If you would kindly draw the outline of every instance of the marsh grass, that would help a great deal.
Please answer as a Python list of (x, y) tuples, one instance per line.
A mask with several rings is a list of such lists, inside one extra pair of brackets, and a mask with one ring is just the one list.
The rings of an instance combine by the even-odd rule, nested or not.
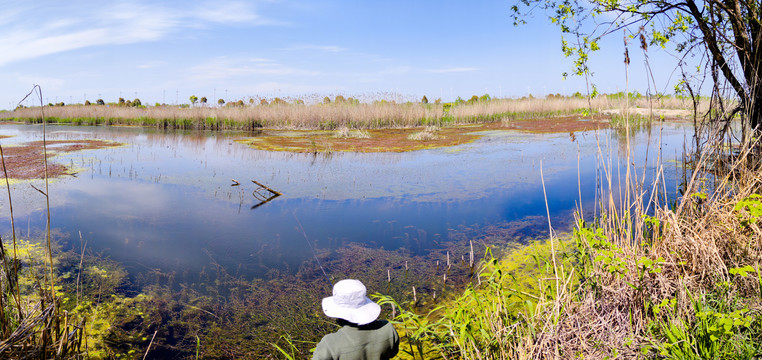
[(346, 126), (342, 126), (336, 130), (334, 137), (339, 138), (347, 138), (364, 139), (368, 139), (372, 137), (369, 132), (365, 130), (359, 129), (361, 130), (352, 130)]
[(431, 140), (436, 140), (442, 138), (441, 135), (436, 134), (440, 130), (439, 127), (430, 125), (425, 127), (423, 131), (417, 132), (410, 134), (407, 138), (410, 140), (422, 141)]
[[(530, 97), (518, 99), (501, 99), (448, 103), (397, 103), (392, 101), (315, 103), (310, 105), (299, 102), (290, 103), (278, 102), (265, 105), (210, 107), (206, 106), (169, 106), (131, 107), (111, 105), (93, 105), (45, 106), (47, 122), (80, 125), (127, 125), (163, 128), (224, 130), (251, 130), (261, 128), (306, 129), (334, 130), (346, 127), (352, 129), (367, 129), (479, 123), (494, 122), (568, 115), (588, 116), (605, 110), (622, 108), (620, 97), (599, 96), (591, 100), (589, 106), (586, 98), (553, 96), (542, 99)], [(670, 97), (663, 97), (656, 101), (638, 98), (633, 101), (632, 106), (655, 107), (674, 109), (685, 109), (691, 106), (683, 100)], [(0, 113), (0, 119), (39, 123), (41, 119), (39, 108), (29, 107)]]
[[(599, 191), (596, 214), (591, 218), (579, 217), (571, 239), (564, 241), (553, 235), (545, 245), (525, 254), (521, 271), (516, 271), (516, 259), (486, 255), (478, 270), (476, 280), (459, 297), (429, 312), (422, 312), (399, 305), (392, 297), (380, 297), (380, 303), (394, 305), (401, 310), (395, 321), (403, 336), (404, 358), (524, 359), (593, 358), (753, 359), (762, 352), (761, 290), (762, 232), (758, 224), (762, 215), (762, 175), (757, 171), (759, 164), (747, 155), (753, 147), (748, 144), (731, 161), (719, 166), (708, 160), (728, 157), (708, 156), (718, 148), (700, 153), (682, 188), (683, 196), (676, 200), (667, 198), (662, 170), (658, 170), (653, 184), (645, 184), (643, 173), (633, 166), (614, 171), (612, 164), (606, 164), (601, 181), (613, 191)], [(598, 161), (607, 158), (602, 150)]]
[[(10, 254), (0, 238), (0, 259), (2, 266), (0, 273), (0, 339), (0, 354), (5, 358), (23, 359), (72, 358), (82, 358), (86, 352), (87, 345), (82, 343), (85, 336), (85, 319), (62, 310), (61, 305), (65, 301), (61, 296), (61, 286), (57, 285), (50, 222), (50, 206), (49, 199), (46, 132), (44, 125), (42, 139), (44, 170), (44, 191), (32, 186), (46, 198), (45, 206), (47, 219), (45, 240), (39, 244), (24, 243), (22, 239), (17, 238), (13, 210), (9, 178), (4, 155), (0, 146), (5, 183), (8, 195), (9, 211), (11, 219), (11, 242), (13, 250)], [(36, 95), (42, 103), (42, 90), (36, 84), (25, 98)], [(40, 110), (40, 117), (44, 120), (46, 115)]]

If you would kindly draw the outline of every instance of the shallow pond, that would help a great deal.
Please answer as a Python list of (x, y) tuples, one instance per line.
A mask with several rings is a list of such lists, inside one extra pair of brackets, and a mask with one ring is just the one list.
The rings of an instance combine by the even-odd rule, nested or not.
[[(611, 130), (570, 134), (535, 134), (515, 131), (487, 132), (475, 143), (448, 148), (401, 153), (366, 154), (362, 153), (300, 154), (254, 150), (234, 141), (250, 134), (224, 133), (165, 132), (134, 128), (48, 126), (48, 139), (109, 139), (126, 144), (121, 147), (77, 152), (56, 156), (50, 160), (72, 167), (78, 172), (50, 183), (52, 227), (69, 236), (63, 247), (79, 247), (79, 232), (88, 242), (90, 248), (124, 264), (131, 273), (149, 269), (194, 273), (213, 260), (249, 277), (258, 277), (271, 268), (294, 269), (313, 258), (311, 247), (336, 249), (352, 242), (388, 249), (404, 248), (416, 254), (436, 248), (438, 243), (448, 240), (448, 230), (462, 226), (485, 225), (547, 217), (541, 177), (542, 173), (552, 221), (566, 227), (581, 195), (584, 207), (591, 209), (602, 165), (620, 163), (625, 153), (620, 136)], [(664, 124), (662, 129), (638, 132), (631, 140), (636, 165), (648, 161), (647, 175), (652, 174), (660, 146), (668, 187), (676, 187), (676, 172), (672, 160), (683, 152), (683, 140), (691, 135), (688, 125)], [(11, 187), (18, 236), (44, 229), (44, 198), (24, 182)], [(4, 146), (41, 139), (41, 126), (3, 125), (0, 129)], [(249, 180), (255, 180), (285, 194), (265, 203), (252, 194), (259, 187)], [(11, 232), (6, 194), (2, 198), (3, 234)], [(526, 231), (547, 231), (546, 219), (539, 229), (528, 226)], [(232, 178), (242, 183), (232, 187)]]
[[(612, 130), (570, 133), (540, 134), (516, 131), (487, 131), (477, 141), (460, 146), (403, 153), (352, 153), (300, 154), (257, 150), (235, 141), (257, 135), (248, 133), (170, 132), (139, 128), (47, 126), (48, 140), (100, 139), (121, 142), (124, 146), (60, 154), (49, 160), (68, 166), (75, 174), (50, 181), (51, 215), (55, 238), (64, 250), (79, 250), (86, 240), (88, 251), (115, 260), (126, 269), (131, 280), (152, 271), (178, 274), (176, 281), (184, 286), (198, 282), (201, 271), (219, 265), (228, 273), (251, 282), (278, 274), (293, 274), (322, 257), (327, 274), (340, 273), (359, 278), (386, 278), (389, 270), (362, 265), (345, 250), (360, 244), (362, 248), (402, 253), (413, 257), (456, 247), (466, 250), (470, 239), (478, 239), (476, 254), (482, 254), (485, 245), (503, 245), (548, 235), (547, 211), (556, 232), (570, 231), (580, 198), (586, 213), (594, 212), (596, 195), (603, 186), (604, 169), (612, 169), (617, 184), (626, 155), (626, 138)], [(682, 156), (684, 141), (693, 135), (689, 124), (661, 123), (631, 136), (632, 159), (640, 176), (652, 177), (658, 164), (664, 164), (665, 189), (674, 194), (681, 176), (674, 160)], [(43, 232), (46, 218), (44, 197), (26, 181), (10, 186), (17, 234), (23, 239)], [(43, 138), (41, 125), (1, 125), (0, 142), (5, 148)], [(6, 242), (11, 228), (6, 191), (0, 197), (0, 230)], [(262, 203), (268, 196), (249, 180), (254, 180), (284, 194)], [(312, 297), (330, 291), (330, 286), (321, 286)], [(31, 184), (42, 189), (45, 183), (35, 179)], [(467, 259), (468, 255), (453, 253), (454, 259)], [(123, 287), (132, 292), (141, 291), (128, 284)], [(241, 184), (233, 187), (233, 178)]]

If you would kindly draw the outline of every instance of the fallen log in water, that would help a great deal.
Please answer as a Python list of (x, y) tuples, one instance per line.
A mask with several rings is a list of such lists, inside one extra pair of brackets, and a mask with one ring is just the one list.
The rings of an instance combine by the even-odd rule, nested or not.
[(283, 194), (264, 185), (252, 179), (251, 182), (265, 189), (273, 194), (280, 196), (283, 195)]

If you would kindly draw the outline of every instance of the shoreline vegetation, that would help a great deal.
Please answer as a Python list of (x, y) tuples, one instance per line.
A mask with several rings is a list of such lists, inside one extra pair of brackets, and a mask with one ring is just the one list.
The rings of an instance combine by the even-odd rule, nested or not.
[[(571, 96), (549, 95), (544, 98), (526, 97), (518, 99), (493, 99), (490, 95), (474, 96), (467, 100), (458, 98), (455, 102), (444, 103), (439, 100), (430, 103), (425, 97), (418, 102), (398, 102), (390, 100), (377, 100), (365, 102), (339, 95), (332, 98), (325, 97), (322, 102), (306, 104), (303, 99), (265, 99), (220, 103), (217, 107), (202, 103), (174, 105), (158, 104), (154, 106), (143, 106), (139, 99), (106, 104), (101, 99), (94, 104), (50, 104), (43, 107), (45, 119), (49, 123), (84, 125), (139, 126), (174, 129), (222, 130), (293, 129), (316, 130), (336, 130), (345, 128), (351, 130), (459, 125), (481, 123), (509, 122), (514, 120), (535, 119), (570, 115), (588, 117), (595, 115), (610, 117), (614, 122), (626, 116), (624, 109), (629, 105), (634, 118), (659, 120), (657, 119), (689, 117), (694, 114), (685, 110), (693, 107), (691, 100), (684, 97), (665, 96), (647, 98), (637, 93), (598, 95), (590, 100), (578, 94)], [(0, 112), (0, 120), (40, 124), (43, 116), (39, 107), (19, 106), (16, 110)]]
[(600, 194), (598, 214), (592, 218), (579, 215), (571, 236), (558, 236), (551, 227), (549, 239), (501, 256), (492, 256), (489, 248), (476, 276), (457, 299), (425, 312), (417, 311), (389, 296), (376, 296), (380, 303), (399, 309), (393, 321), (402, 335), (401, 351), (404, 359), (565, 359), (580, 358), (603, 359), (627, 358), (660, 359), (758, 359), (762, 354), (762, 213), (762, 176), (759, 172), (759, 156), (749, 156), (758, 145), (746, 142), (733, 155), (709, 146), (686, 161), (686, 182), (681, 185), (681, 196), (671, 202), (660, 189), (664, 186), (658, 180), (651, 184), (642, 184), (633, 165), (617, 175), (611, 173), (611, 164), (607, 164), (601, 182), (619, 184), (619, 195)]
[[(752, 145), (747, 143), (727, 155), (727, 147), (706, 147), (703, 152), (685, 161), (686, 180), (676, 201), (668, 198), (663, 181), (644, 185), (639, 167), (626, 165), (626, 172), (615, 174), (602, 152), (599, 156), (601, 182), (618, 192), (597, 194), (597, 214), (578, 217), (571, 235), (556, 234), (554, 227), (563, 228), (548, 218), (549, 237), (536, 234), (528, 247), (503, 249), (495, 245), (517, 233), (494, 229), (492, 236), (480, 237), (484, 230), (465, 229), (444, 249), (425, 258), (358, 245), (332, 253), (319, 252), (320, 262), (335, 269), (336, 279), (358, 273), (368, 267), (387, 270), (368, 275), (368, 287), (385, 295), (374, 295), (401, 334), (400, 359), (664, 358), (669, 359), (752, 359), (762, 354), (762, 231), (759, 225), (762, 214), (762, 182)], [(150, 272), (127, 284), (127, 273), (119, 264), (90, 253), (81, 234), (79, 248), (67, 251), (14, 236), (10, 240), (3, 239), (0, 353), (21, 358), (164, 358), (308, 357), (318, 338), (334, 328), (314, 306), (331, 288), (315, 263), (307, 263), (294, 274), (271, 273), (269, 279), (245, 280), (215, 264), (199, 275), (203, 282), (184, 287), (182, 274)], [(587, 100), (558, 99), (488, 100), (486, 104), (460, 104), (466, 109), (497, 109), (495, 114), (506, 114), (496, 103), (542, 101), (545, 107), (511, 111), (540, 118), (584, 111)], [(346, 137), (364, 138), (373, 127), (349, 126), (345, 118), (332, 125)], [(319, 129), (321, 122), (282, 122), (283, 129)], [(397, 120), (385, 123), (385, 127), (423, 126), (412, 116), (409, 125)], [(236, 108), (184, 108), (188, 111), (244, 111)], [(45, 107), (46, 120), (50, 109), (67, 110), (67, 106)], [(23, 111), (39, 112), (39, 107), (13, 111), (15, 117)], [(691, 105), (659, 104), (659, 109)], [(555, 100), (571, 106), (554, 108)], [(250, 333), (254, 327), (262, 331), (261, 336)], [(421, 103), (394, 106), (425, 107)], [(624, 121), (624, 131), (634, 124)]]

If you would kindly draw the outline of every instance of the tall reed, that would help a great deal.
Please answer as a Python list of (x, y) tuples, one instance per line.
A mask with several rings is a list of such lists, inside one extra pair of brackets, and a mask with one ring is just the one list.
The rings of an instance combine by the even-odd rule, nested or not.
[[(452, 103), (398, 103), (386, 101), (377, 101), (370, 103), (349, 102), (311, 105), (282, 103), (258, 105), (212, 107), (206, 106), (167, 106), (133, 107), (110, 105), (91, 105), (45, 106), (48, 121), (87, 125), (134, 125), (164, 128), (199, 129), (253, 129), (262, 127), (304, 129), (337, 129), (343, 127), (358, 129), (394, 127), (412, 127), (424, 125), (461, 124), (531, 118), (599, 112), (608, 109), (622, 109), (617, 100), (604, 96), (595, 97), (590, 104), (584, 98), (555, 96), (546, 98), (496, 99), (480, 101), (467, 101)], [(0, 113), (0, 119), (41, 122), (41, 111), (36, 108), (20, 108), (13, 111)], [(690, 105), (662, 99), (657, 106), (684, 109)], [(645, 99), (640, 99), (633, 105), (649, 107)]]
[[(0, 153), (9, 201), (12, 238), (14, 251), (13, 258), (9, 258), (4, 246), (0, 246), (0, 255), (3, 265), (0, 280), (0, 329), (3, 335), (0, 341), (0, 357), (11, 359), (69, 359), (84, 358), (86, 353), (82, 348), (82, 340), (84, 336), (84, 321), (61, 310), (60, 305), (61, 300), (57, 292), (50, 227), (50, 206), (48, 193), (47, 162), (47, 152), (45, 130), (43, 126), (43, 147), (45, 167), (45, 192), (32, 186), (45, 196), (47, 213), (46, 232), (46, 269), (42, 278), (35, 275), (33, 269), (25, 269), (26, 275), (20, 275), (19, 269), (22, 265), (18, 250), (10, 187), (4, 155), (0, 146)], [(36, 290), (25, 289), (23, 293), (19, 285), (22, 277), (31, 278)], [(36, 95), (42, 100), (42, 89), (36, 84), (27, 97)], [(11, 305), (7, 301), (10, 296), (14, 300)], [(29, 262), (36, 261), (30, 256)], [(44, 123), (44, 113), (40, 114)]]
[(735, 155), (726, 152), (724, 147), (704, 148), (686, 174), (682, 197), (676, 198), (667, 195), (663, 167), (656, 153), (656, 170), (648, 184), (644, 168), (636, 168), (629, 158), (621, 168), (601, 149), (598, 155), (601, 177), (595, 214), (578, 214), (578, 223), (570, 240), (554, 242), (553, 229), (547, 246), (536, 249), (521, 267), (488, 255), (478, 273), (480, 282), (475, 282), (458, 298), (427, 314), (419, 314), (413, 309), (401, 307), (388, 297), (381, 297), (382, 304), (392, 304), (402, 310), (395, 320), (403, 335), (407, 358), (522, 359), (594, 358), (752, 358), (762, 352), (762, 324), (759, 320), (762, 309), (762, 229), (758, 226), (762, 212), (762, 178), (758, 156), (750, 156), (753, 144), (745, 143)]

